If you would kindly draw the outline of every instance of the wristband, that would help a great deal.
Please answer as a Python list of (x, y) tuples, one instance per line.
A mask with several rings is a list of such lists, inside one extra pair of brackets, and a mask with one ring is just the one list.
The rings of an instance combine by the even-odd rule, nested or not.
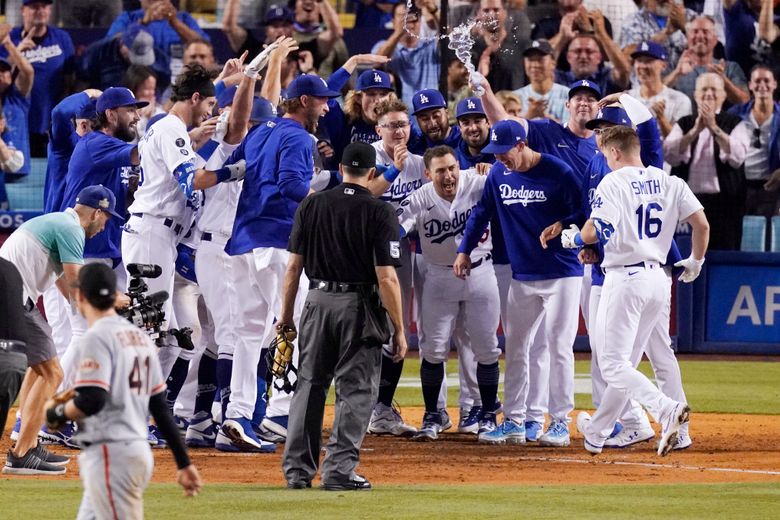
[(214, 172), (217, 178), (217, 182), (220, 183), (227, 181), (231, 178), (231, 173), (230, 168), (224, 167), (219, 169)]
[(384, 178), (390, 183), (392, 184), (400, 174), (400, 170), (396, 169), (395, 165), (391, 165), (382, 173)]
[(573, 240), (574, 244), (578, 246), (579, 247), (581, 247), (585, 245), (584, 241), (582, 240), (581, 233), (577, 232), (574, 237)]

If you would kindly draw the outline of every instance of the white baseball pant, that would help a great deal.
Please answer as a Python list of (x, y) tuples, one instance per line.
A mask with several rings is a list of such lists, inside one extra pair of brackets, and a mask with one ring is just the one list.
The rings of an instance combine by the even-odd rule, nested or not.
[(142, 520), (144, 516), (143, 505), (143, 494), (151, 478), (154, 464), (153, 456), (147, 440), (126, 442), (115, 442), (92, 445), (83, 449), (78, 457), (80, 473), (84, 488), (83, 498), (77, 514), (77, 520), (112, 519)]
[(52, 338), (59, 358), (62, 358), (71, 340), (72, 335), (71, 331), (69, 315), (71, 311), (71, 307), (68, 301), (62, 294), (56, 285), (53, 285), (43, 292), (43, 303), (47, 321), (52, 330)]
[(672, 410), (676, 402), (665, 395), (645, 376), (635, 368), (638, 363), (648, 338), (661, 319), (669, 291), (669, 280), (667, 275), (657, 263), (645, 262), (645, 267), (615, 268), (607, 270), (598, 308), (593, 343), (602, 375), (608, 386), (602, 395), (600, 405), (591, 420), (590, 432), (593, 437), (592, 442), (600, 444), (610, 435), (619, 416), (630, 398), (642, 405), (659, 423), (661, 418)]
[(581, 281), (578, 276), (554, 279), (530, 281), (511, 280), (507, 304), (505, 364), (505, 400), (504, 409), (505, 417), (522, 424), (526, 419), (529, 384), (529, 359), (532, 343), (539, 342), (545, 345), (550, 357), (550, 379), (553, 383), (549, 390), (549, 413), (553, 420), (569, 421), (569, 415), (574, 407), (574, 357), (572, 347), (576, 335)]

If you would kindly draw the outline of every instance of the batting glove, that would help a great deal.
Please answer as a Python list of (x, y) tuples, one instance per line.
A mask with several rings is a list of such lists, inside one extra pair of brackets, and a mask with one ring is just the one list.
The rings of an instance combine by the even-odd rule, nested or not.
[(228, 169), (230, 173), (229, 181), (239, 181), (244, 179), (246, 170), (246, 161), (242, 159), (236, 163), (224, 166), (224, 168)]
[(219, 143), (223, 142), (229, 127), (228, 122), (230, 111), (230, 107), (227, 107), (224, 111), (219, 117), (217, 121), (216, 126), (215, 133), (212, 139)]
[(582, 244), (581, 237), (578, 244), (577, 238), (578, 238), (580, 234), (580, 229), (573, 223), (568, 229), (564, 229), (561, 233), (561, 243), (564, 248), (571, 249), (579, 247)]
[(693, 282), (699, 275), (702, 267), (706, 259), (697, 260), (692, 255), (687, 258), (679, 261), (674, 264), (675, 267), (683, 267), (684, 271), (678, 278), (681, 282), (689, 283)]
[(264, 69), (268, 62), (272, 51), (279, 47), (278, 43), (274, 42), (270, 44), (245, 67), (244, 74), (249, 77), (255, 79), (259, 76), (260, 71)]

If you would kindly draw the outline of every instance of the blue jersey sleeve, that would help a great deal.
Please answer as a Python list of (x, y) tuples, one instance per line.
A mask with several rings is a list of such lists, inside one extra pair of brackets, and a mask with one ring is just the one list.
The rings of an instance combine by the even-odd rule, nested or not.
[(130, 16), (130, 12), (124, 11), (117, 17), (111, 25), (106, 35), (106, 36), (110, 37), (115, 35), (124, 31), (126, 27), (132, 23)]
[(120, 139), (95, 139), (88, 143), (86, 147), (94, 165), (96, 166), (113, 169), (132, 165), (131, 158), (132, 151), (136, 148), (136, 144), (129, 144), (119, 140)]
[(642, 162), (645, 166), (653, 166), (662, 169), (664, 160), (661, 137), (659, 129), (656, 121), (654, 118), (637, 125), (636, 131), (640, 141), (640, 154)]
[(493, 181), (493, 172), (491, 171), (490, 176), (485, 185), (480, 201), (474, 206), (465, 226), (463, 239), (457, 251), (460, 253), (470, 254), (477, 245), (489, 223), (496, 213), (496, 202), (497, 198)]
[(286, 197), (300, 203), (308, 195), (311, 177), (314, 171), (313, 158), (313, 142), (308, 135), (301, 138), (299, 134), (282, 141), (279, 153), (279, 163), (278, 184), (280, 192)]
[(196, 171), (197, 171), (195, 167), (191, 162), (187, 161), (180, 164), (174, 169), (174, 174), (181, 190), (187, 200), (191, 198), (194, 191), (194, 179)]
[(328, 78), (327, 83), (329, 88), (338, 92), (346, 85), (352, 75), (342, 67), (338, 69)]
[(88, 95), (84, 93), (78, 93), (67, 97), (54, 107), (52, 111), (52, 124), (50, 134), (50, 142), (54, 150), (61, 150), (73, 145), (73, 136), (75, 133), (75, 128), (73, 122), (77, 113), (90, 102)]

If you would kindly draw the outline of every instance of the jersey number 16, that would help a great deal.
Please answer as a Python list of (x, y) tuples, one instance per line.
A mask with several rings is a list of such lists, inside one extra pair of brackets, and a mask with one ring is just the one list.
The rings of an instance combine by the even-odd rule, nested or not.
[(653, 202), (646, 205), (640, 205), (635, 212), (638, 218), (638, 224), (637, 228), (640, 241), (645, 237), (650, 238), (655, 238), (660, 234), (662, 226), (662, 220), (658, 217), (653, 217), (653, 212), (660, 212), (664, 209), (657, 203)]
[(134, 391), (139, 395), (149, 393), (150, 375), (150, 360), (148, 356), (136, 356), (134, 360), (132, 369), (129, 376), (129, 388)]

